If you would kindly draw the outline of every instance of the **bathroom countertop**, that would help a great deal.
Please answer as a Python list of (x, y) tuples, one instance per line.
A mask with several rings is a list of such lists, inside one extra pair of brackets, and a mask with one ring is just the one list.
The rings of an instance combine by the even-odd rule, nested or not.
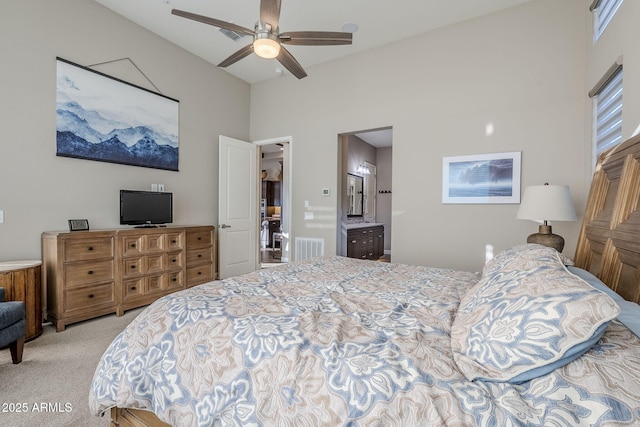
[(384, 224), (382, 223), (371, 223), (363, 222), (361, 223), (347, 223), (346, 225), (346, 229), (354, 229), (370, 227), (379, 226), (384, 226)]

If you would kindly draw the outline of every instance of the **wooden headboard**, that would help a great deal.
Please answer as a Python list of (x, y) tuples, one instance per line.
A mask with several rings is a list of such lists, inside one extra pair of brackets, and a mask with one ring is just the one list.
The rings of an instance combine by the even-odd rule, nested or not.
[(575, 255), (575, 265), (589, 271), (627, 300), (640, 303), (640, 213), (638, 209), (640, 197), (640, 134), (602, 154), (599, 158), (593, 178)]

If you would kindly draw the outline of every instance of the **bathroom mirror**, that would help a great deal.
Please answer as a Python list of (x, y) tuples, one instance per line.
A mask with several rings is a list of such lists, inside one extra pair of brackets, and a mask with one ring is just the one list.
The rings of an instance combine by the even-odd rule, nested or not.
[(363, 217), (363, 177), (351, 174), (347, 174), (347, 188), (348, 208), (347, 217)]

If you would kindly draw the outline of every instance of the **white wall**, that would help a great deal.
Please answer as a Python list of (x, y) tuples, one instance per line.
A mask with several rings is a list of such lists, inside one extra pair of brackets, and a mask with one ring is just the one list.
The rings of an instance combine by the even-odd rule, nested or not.
[[(243, 139), (249, 138), (249, 85), (125, 19), (93, 1), (81, 0), (22, 0), (3, 2), (0, 17), (1, 94), (0, 103), (0, 210), (4, 210), (5, 221), (0, 226), (0, 260), (40, 259), (40, 235), (44, 230), (67, 230), (67, 218), (88, 218), (92, 229), (119, 227), (118, 189), (150, 189), (151, 183), (164, 183), (166, 191), (174, 192), (174, 223), (179, 224), (217, 224), (218, 167), (218, 134)], [(60, 157), (56, 157), (56, 56), (87, 66), (93, 64), (130, 57), (164, 95), (180, 100), (180, 123), (179, 172), (175, 172)], [(148, 81), (126, 60), (94, 69), (153, 90)]]
[[(309, 77), (299, 81), (289, 75), (251, 86), (251, 138), (256, 139), (292, 134), (293, 201), (293, 235), (325, 238), (325, 253), (335, 250), (337, 217), (338, 133), (393, 126), (393, 181), (392, 260), (398, 262), (478, 270), (484, 261), (486, 243), (494, 245), (496, 251), (525, 241), (527, 235), (537, 231), (537, 223), (515, 219), (518, 205), (442, 205), (441, 200), (442, 156), (513, 151), (522, 151), (522, 187), (547, 182), (571, 186), (579, 215), (583, 212), (588, 189), (585, 143), (586, 134), (585, 47), (587, 11), (582, 1), (537, 0), (519, 6), (340, 60), (307, 69)], [(579, 227), (579, 222), (553, 224), (554, 230), (567, 240), (565, 253), (573, 256)], [(315, 211), (314, 220), (304, 220), (304, 210)], [(331, 197), (321, 197), (322, 187), (331, 188)], [(278, 108), (264, 109), (274, 99), (278, 100)], [(492, 135), (485, 134), (488, 123), (495, 127)], [(310, 208), (304, 208), (302, 200), (310, 200)]]

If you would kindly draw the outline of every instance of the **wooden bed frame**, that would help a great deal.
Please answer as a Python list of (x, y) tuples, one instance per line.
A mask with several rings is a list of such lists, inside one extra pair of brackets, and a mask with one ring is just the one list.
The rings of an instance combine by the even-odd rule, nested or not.
[(638, 209), (640, 194), (640, 134), (630, 139), (600, 156), (594, 175), (576, 250), (575, 265), (592, 273), (613, 290), (626, 299), (640, 304), (640, 213)]
[[(576, 250), (575, 261), (576, 266), (589, 271), (627, 300), (640, 303), (640, 213), (638, 209), (640, 197), (640, 135), (630, 139), (600, 156), (593, 178)], [(121, 408), (111, 408), (111, 426), (116, 427), (169, 427), (152, 413), (146, 410)]]

